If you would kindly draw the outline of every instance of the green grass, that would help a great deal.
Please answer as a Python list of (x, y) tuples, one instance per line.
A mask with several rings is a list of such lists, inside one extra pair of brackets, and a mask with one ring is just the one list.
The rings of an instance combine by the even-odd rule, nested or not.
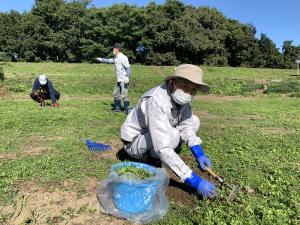
[[(251, 187), (255, 193), (240, 192), (236, 201), (229, 202), (221, 198), (214, 200), (191, 200), (192, 207), (173, 200), (168, 215), (156, 224), (299, 224), (300, 206), (299, 188), (300, 170), (299, 164), (300, 156), (300, 99), (296, 97), (292, 98), (281, 94), (262, 95), (256, 92), (256, 88), (262, 88), (257, 80), (279, 80), (284, 83), (300, 79), (289, 77), (296, 72), (289, 70), (275, 70), (243, 68), (226, 68), (204, 67), (205, 81), (213, 87), (212, 93), (223, 95), (246, 95), (234, 97), (202, 96), (196, 98), (193, 103), (194, 113), (201, 118), (201, 127), (199, 134), (204, 141), (203, 146), (214, 164), (215, 170), (224, 176), (229, 183), (237, 184), (241, 187)], [(107, 176), (113, 159), (96, 157), (88, 151), (80, 138), (89, 138), (111, 144), (119, 140), (120, 127), (127, 116), (120, 114), (113, 114), (110, 109), (112, 101), (111, 94), (114, 84), (114, 69), (112, 65), (43, 63), (39, 64), (21, 63), (1, 63), (5, 73), (4, 85), (8, 90), (0, 102), (0, 205), (3, 206), (11, 203), (17, 195), (20, 185), (26, 181), (34, 181), (42, 186), (49, 182), (62, 182), (68, 179), (81, 188), (83, 179), (90, 177), (103, 179)], [(30, 88), (33, 80), (39, 73), (46, 73), (62, 95), (61, 108), (40, 110), (35, 103), (29, 99)], [(150, 67), (133, 65), (133, 77), (130, 88), (130, 94), (133, 104), (148, 89), (160, 83), (163, 75), (172, 72), (172, 67)], [(32, 155), (28, 154), (28, 149), (35, 147), (42, 149), (42, 154)], [(191, 154), (187, 148), (183, 148), (182, 156), (192, 159)], [(186, 162), (192, 167), (196, 166), (194, 159)], [(13, 158), (5, 157), (15, 153)], [(222, 196), (227, 193), (222, 189)], [(14, 89), (17, 85), (19, 92)]]

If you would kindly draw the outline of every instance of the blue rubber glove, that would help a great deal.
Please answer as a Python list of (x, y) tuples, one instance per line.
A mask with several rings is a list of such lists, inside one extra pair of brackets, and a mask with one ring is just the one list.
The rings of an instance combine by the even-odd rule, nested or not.
[(213, 184), (203, 179), (199, 176), (193, 172), (191, 175), (191, 177), (185, 179), (184, 183), (194, 188), (197, 192), (203, 196), (203, 198), (213, 198), (218, 196), (219, 194), (217, 190)]
[(212, 169), (213, 167), (211, 162), (207, 156), (205, 155), (204, 151), (200, 145), (195, 145), (190, 148), (195, 157), (196, 158), (201, 169), (204, 170), (205, 170), (207, 166), (208, 167)]

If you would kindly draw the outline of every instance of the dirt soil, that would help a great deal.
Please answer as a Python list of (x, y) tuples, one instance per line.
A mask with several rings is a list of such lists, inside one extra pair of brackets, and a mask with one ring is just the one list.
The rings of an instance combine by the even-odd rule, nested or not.
[(0, 97), (4, 96), (6, 92), (4, 87), (0, 85)]
[[(196, 192), (191, 188), (182, 183), (178, 177), (168, 168), (166, 168), (167, 171), (170, 177), (170, 182), (167, 191), (167, 195), (170, 201), (173, 201), (177, 203), (177, 204), (181, 204), (187, 206), (191, 206), (191, 207), (196, 204), (197, 204), (197, 200), (201, 199), (201, 196), (198, 196)], [(212, 183), (216, 183), (216, 180), (212, 177), (206, 172), (202, 171), (198, 168), (193, 168), (194, 172), (203, 178), (211, 182)], [(181, 156), (182, 159), (187, 162), (195, 159), (191, 156)]]
[(32, 182), (26, 182), (19, 185), (19, 192), (18, 196), (15, 200), (15, 203), (0, 210), (1, 213), (9, 217), (8, 224), (14, 225), (25, 224), (70, 224), (83, 225), (87, 224), (96, 225), (102, 225), (111, 224), (116, 225), (133, 224), (124, 220), (111, 217), (111, 216), (100, 213), (100, 207), (95, 193), (99, 180), (90, 178), (85, 181), (86, 185), (89, 189), (87, 194), (79, 196), (77, 192), (72, 190), (74, 185), (66, 182), (62, 185), (52, 183), (46, 184), (43, 188)]
[(206, 94), (208, 95), (197, 95), (193, 98), (196, 100), (210, 101), (217, 102), (230, 102), (234, 101), (249, 100), (259, 98), (258, 96), (243, 96), (239, 95), (235, 96), (226, 96), (210, 94)]

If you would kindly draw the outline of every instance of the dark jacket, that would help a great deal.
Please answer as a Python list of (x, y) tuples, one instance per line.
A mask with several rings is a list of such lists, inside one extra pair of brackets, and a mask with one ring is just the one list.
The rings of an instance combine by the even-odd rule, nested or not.
[[(55, 93), (55, 89), (54, 89), (51, 81), (49, 80), (47, 80), (47, 84), (46, 82), (45, 86), (51, 97), (52, 103), (55, 103), (56, 102)], [(36, 78), (33, 85), (32, 90), (33, 92), (37, 91), (42, 87), (40, 83), (38, 78)]]

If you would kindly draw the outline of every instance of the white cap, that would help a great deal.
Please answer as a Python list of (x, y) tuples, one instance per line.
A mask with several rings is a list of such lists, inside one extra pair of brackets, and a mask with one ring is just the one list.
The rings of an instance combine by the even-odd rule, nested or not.
[(41, 85), (45, 85), (47, 82), (47, 78), (45, 74), (41, 74), (43, 75), (39, 75), (39, 81)]

